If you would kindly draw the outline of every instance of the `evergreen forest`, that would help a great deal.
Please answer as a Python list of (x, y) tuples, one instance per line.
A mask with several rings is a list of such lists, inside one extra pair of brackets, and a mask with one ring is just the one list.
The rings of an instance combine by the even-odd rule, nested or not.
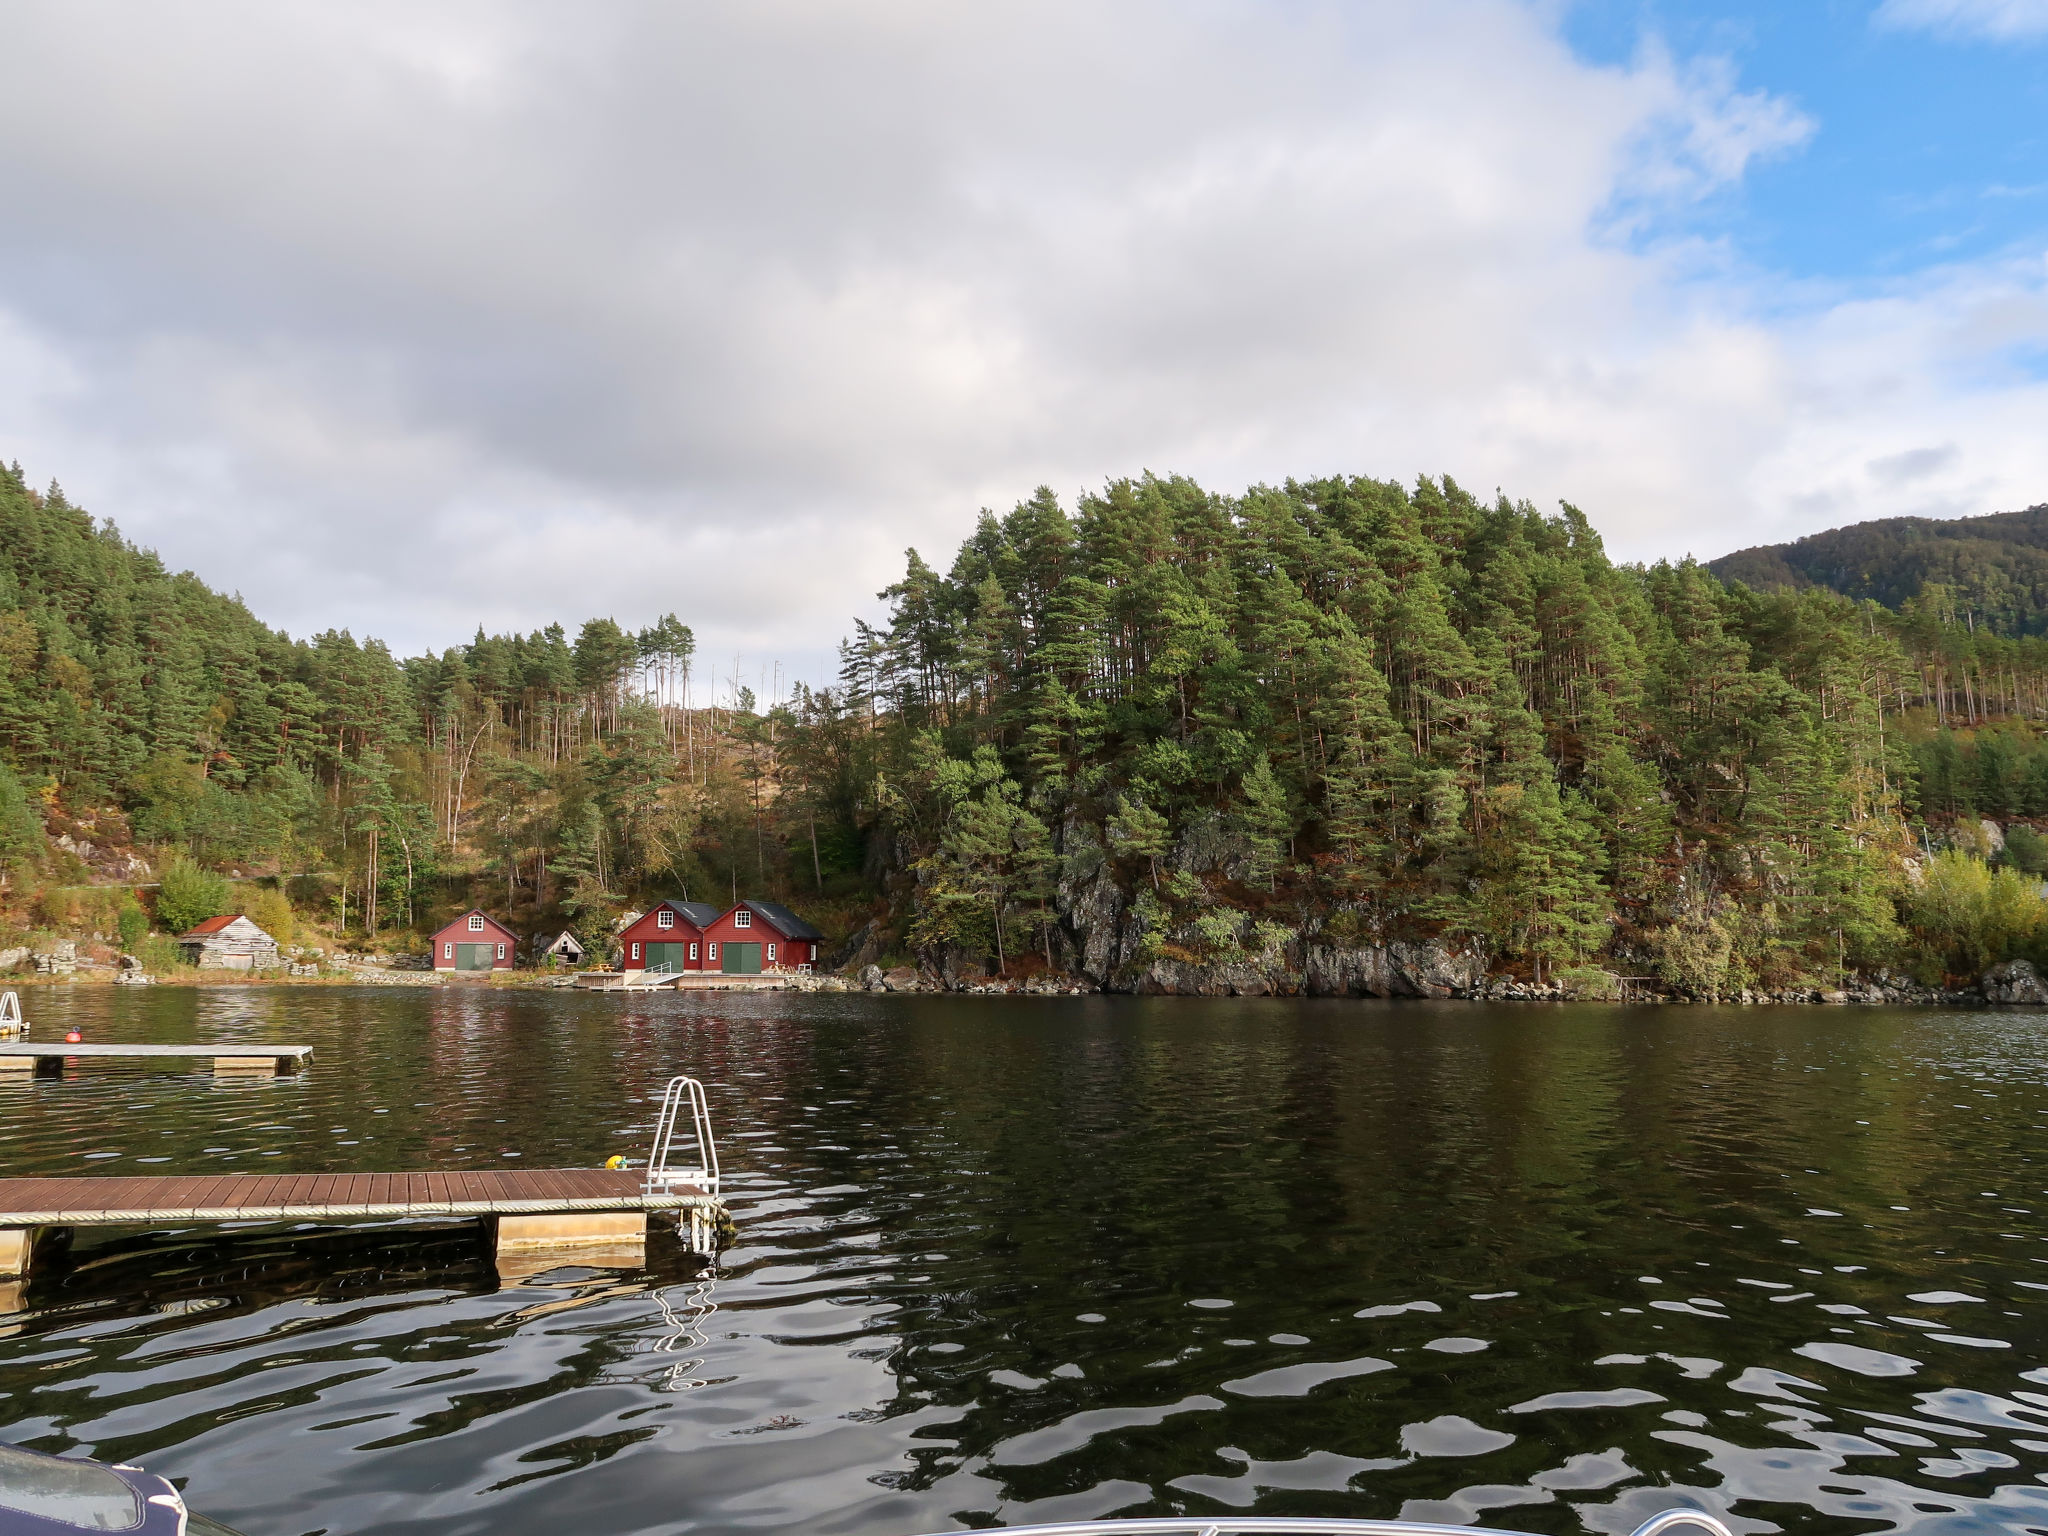
[(763, 700), (736, 678), (698, 677), (693, 634), (674, 614), (636, 631), (604, 617), (405, 658), (342, 630), (293, 640), (15, 469), (0, 472), (0, 927), (21, 934), (75, 931), (133, 951), (211, 910), (247, 910), (285, 941), (403, 950), (474, 902), (531, 936), (573, 927), (602, 956), (618, 917), (658, 897), (780, 899), (819, 924), (857, 961), (963, 956), (1010, 973), (1081, 968), (1108, 889), (1128, 938), (1112, 986), (1154, 964), (1283, 966), (1291, 946), (1431, 943), (1480, 955), (1493, 971), (1531, 979), (1641, 976), (1681, 996), (1813, 985), (1888, 966), (1953, 980), (2048, 941), (2039, 877), (2048, 869), (2048, 646), (2033, 611), (1994, 622), (1952, 584), (1925, 580), (1886, 603), (1812, 583), (1725, 581), (1699, 564), (1615, 565), (1580, 512), (1474, 498), (1449, 479), (1327, 478), (1221, 496), (1181, 477), (1120, 479), (1066, 506), (1044, 489), (1004, 514), (982, 513), (944, 571), (910, 551), (882, 623), (853, 622), (837, 678)]

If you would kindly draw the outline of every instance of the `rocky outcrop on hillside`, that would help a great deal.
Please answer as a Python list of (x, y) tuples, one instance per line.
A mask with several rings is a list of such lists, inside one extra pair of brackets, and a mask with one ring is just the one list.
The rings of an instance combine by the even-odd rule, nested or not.
[(2021, 959), (1994, 966), (1985, 973), (1980, 983), (1985, 1002), (2001, 1004), (2048, 1005), (2048, 985), (2031, 962)]

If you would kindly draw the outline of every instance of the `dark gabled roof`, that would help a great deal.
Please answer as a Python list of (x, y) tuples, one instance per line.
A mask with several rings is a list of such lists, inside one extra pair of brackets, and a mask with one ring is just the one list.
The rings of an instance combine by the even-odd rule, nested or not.
[(642, 918), (665, 907), (682, 915), (684, 919), (699, 929), (707, 928), (722, 915), (719, 909), (707, 903), (672, 900), (663, 900), (654, 904)]
[(786, 908), (778, 904), (753, 900), (748, 900), (741, 903), (790, 939), (821, 940), (825, 938), (823, 932), (796, 916)]

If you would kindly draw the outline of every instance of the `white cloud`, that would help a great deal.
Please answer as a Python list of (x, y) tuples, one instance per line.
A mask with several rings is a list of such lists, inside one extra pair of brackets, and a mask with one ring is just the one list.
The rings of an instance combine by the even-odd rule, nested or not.
[[(2048, 495), (2038, 385), (2021, 367), (2044, 299), (2038, 266), (1946, 272), (1871, 298), (1786, 293), (1704, 240), (1654, 237), (1732, 192), (1759, 157), (1795, 151), (1812, 125), (1785, 101), (1743, 89), (1728, 65), (1648, 50), (1626, 67), (1589, 67), (1560, 42), (1544, 9), (1504, 0), (1416, 0), (1409, 4), (826, 4), (128, 7), (72, 1), (14, 6), (0, 72), (0, 183), (11, 218), (0, 261), (0, 449), (297, 632), (340, 624), (411, 647), (608, 611), (633, 624), (674, 608), (715, 656), (782, 657), (813, 677), (912, 541), (943, 562), (981, 504), (1005, 507), (1044, 480), (1066, 495), (1122, 472), (1182, 470), (1226, 490), (1293, 474), (1449, 472), (1479, 489), (1581, 504), (1624, 556), (1722, 550), (1830, 522), (1937, 504), (1982, 511)], [(1934, 444), (1954, 455), (1889, 477), (1868, 467)]]
[(1941, 34), (1982, 37), (1999, 40), (2034, 38), (2048, 35), (2048, 0), (1883, 0), (1875, 16), (1880, 25), (1913, 30), (1928, 30)]

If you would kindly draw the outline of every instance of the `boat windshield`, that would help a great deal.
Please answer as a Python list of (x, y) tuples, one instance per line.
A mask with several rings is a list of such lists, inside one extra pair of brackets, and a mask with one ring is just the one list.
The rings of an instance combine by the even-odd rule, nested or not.
[(86, 1461), (52, 1458), (0, 1443), (0, 1508), (94, 1531), (126, 1531), (141, 1526), (145, 1511), (137, 1491), (109, 1469)]

